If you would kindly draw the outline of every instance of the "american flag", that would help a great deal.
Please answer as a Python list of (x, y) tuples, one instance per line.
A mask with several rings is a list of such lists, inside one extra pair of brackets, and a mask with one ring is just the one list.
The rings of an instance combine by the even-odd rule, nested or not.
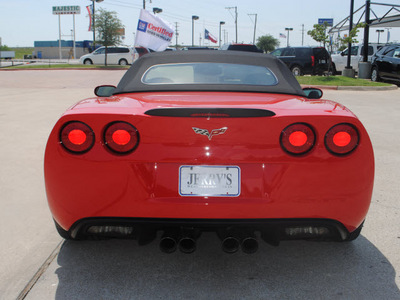
[(286, 35), (281, 33), (279, 35), (280, 38), (286, 38)]

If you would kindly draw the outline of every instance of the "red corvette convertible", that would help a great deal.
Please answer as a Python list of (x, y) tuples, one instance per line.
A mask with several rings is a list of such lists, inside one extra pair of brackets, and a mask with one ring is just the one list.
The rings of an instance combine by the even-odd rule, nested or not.
[(96, 97), (84, 100), (67, 110), (55, 125), (47, 144), (44, 167), (47, 198), (58, 231), (65, 239), (108, 238), (136, 238), (140, 244), (146, 244), (161, 235), (160, 246), (162, 251), (170, 253), (178, 249), (188, 254), (196, 249), (196, 241), (203, 231), (216, 232), (221, 239), (223, 251), (232, 253), (241, 248), (246, 253), (256, 252), (260, 239), (276, 246), (282, 240), (300, 239), (348, 241), (358, 238), (370, 204), (374, 177), (374, 159), (372, 146), (366, 130), (354, 114), (341, 104), (327, 100), (321, 100), (322, 92), (317, 89), (302, 89), (292, 74), (281, 61), (270, 55), (232, 51), (178, 51), (145, 55), (134, 63), (117, 86), (100, 86), (95, 89)]

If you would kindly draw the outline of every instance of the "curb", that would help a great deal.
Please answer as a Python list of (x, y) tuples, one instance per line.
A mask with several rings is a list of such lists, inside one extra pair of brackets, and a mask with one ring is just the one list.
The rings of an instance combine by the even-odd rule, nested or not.
[(311, 88), (318, 88), (324, 90), (335, 90), (354, 91), (377, 91), (394, 90), (398, 89), (398, 85), (382, 86), (334, 86), (314, 85), (301, 85), (302, 88), (310, 87)]

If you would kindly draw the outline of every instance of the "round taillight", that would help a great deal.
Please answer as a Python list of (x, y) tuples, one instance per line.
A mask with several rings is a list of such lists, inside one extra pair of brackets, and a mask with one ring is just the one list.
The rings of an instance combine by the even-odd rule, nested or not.
[(325, 145), (328, 150), (332, 153), (336, 155), (343, 155), (347, 154), (351, 152), (358, 146), (359, 140), (359, 135), (357, 129), (353, 125), (345, 123), (341, 123), (343, 124), (338, 124), (329, 129), (325, 136)]
[(90, 150), (93, 145), (95, 140), (95, 136), (93, 130), (89, 126), (82, 122), (77, 121), (73, 121), (65, 124), (62, 128), (60, 132), (60, 141), (64, 148), (69, 151), (77, 154), (81, 154), (86, 152)]
[(309, 125), (302, 123), (297, 123), (290, 125), (283, 130), (281, 134), (280, 140), (282, 148), (287, 152), (291, 154), (298, 155), (304, 154), (311, 150), (314, 145), (315, 141), (315, 133)]
[(125, 122), (115, 122), (108, 125), (105, 131), (104, 136), (104, 141), (107, 147), (112, 151), (116, 153), (122, 154), (126, 154), (131, 152), (137, 148), (139, 141), (139, 134), (136, 128), (130, 124)]

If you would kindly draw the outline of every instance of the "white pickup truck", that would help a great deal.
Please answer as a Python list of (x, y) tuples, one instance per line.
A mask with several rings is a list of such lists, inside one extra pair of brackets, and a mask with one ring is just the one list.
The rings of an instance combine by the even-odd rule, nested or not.
[[(348, 48), (347, 48), (338, 54), (331, 55), (332, 60), (334, 69), (338, 72), (342, 72), (345, 68), (347, 64)], [(362, 43), (351, 47), (351, 65), (354, 70), (358, 73), (358, 63), (363, 60), (363, 51), (364, 47)], [(370, 43), (368, 47), (368, 61), (371, 61), (372, 55), (376, 53), (384, 44), (378, 44)]]

